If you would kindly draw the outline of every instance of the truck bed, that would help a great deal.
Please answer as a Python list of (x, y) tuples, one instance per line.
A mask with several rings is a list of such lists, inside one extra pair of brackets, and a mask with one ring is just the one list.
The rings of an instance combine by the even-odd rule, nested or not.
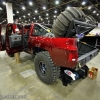
[(82, 65), (84, 65), (85, 64), (97, 55), (99, 51), (100, 50), (96, 48), (91, 46), (92, 45), (89, 45), (85, 43), (79, 42), (78, 45), (78, 62)]

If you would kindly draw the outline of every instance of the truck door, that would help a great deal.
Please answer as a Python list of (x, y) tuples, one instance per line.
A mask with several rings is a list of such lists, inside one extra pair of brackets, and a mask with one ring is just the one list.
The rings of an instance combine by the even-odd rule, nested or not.
[(0, 51), (6, 50), (5, 49), (5, 38), (6, 30), (6, 26), (4, 25), (0, 25)]
[[(18, 28), (18, 25), (14, 24), (8, 24), (6, 30), (6, 37), (5, 41), (6, 51), (8, 55), (13, 55), (14, 53), (23, 51), (23, 45), (22, 38), (22, 34), (20, 33), (22, 33), (21, 29), (22, 31), (22, 27), (20, 24)], [(16, 31), (17, 30), (20, 32), (16, 33)]]
[(30, 29), (31, 25), (25, 25), (23, 29), (23, 48), (25, 52), (28, 52), (29, 50), (29, 46), (28, 42), (30, 31)]

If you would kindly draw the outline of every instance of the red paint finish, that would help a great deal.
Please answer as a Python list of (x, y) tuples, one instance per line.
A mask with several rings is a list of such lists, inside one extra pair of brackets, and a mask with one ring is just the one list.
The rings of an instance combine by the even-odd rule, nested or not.
[[(61, 66), (69, 68), (74, 68), (77, 64), (78, 55), (78, 51), (77, 47), (76, 40), (75, 38), (51, 38), (43, 36), (33, 36), (35, 23), (33, 24), (32, 24), (27, 27), (23, 27), (21, 30), (21, 34), (23, 37), (23, 33), (24, 35), (27, 31), (28, 29), (29, 31), (28, 47), (29, 51), (25, 51), (28, 52), (30, 52), (32, 50), (36, 47), (36, 48), (40, 48), (44, 50), (48, 51), (53, 61), (56, 66)], [(6, 28), (6, 37), (5, 41), (6, 39), (5, 44), (7, 53), (10, 54), (21, 51), (25, 50), (24, 49), (22, 45), (22, 47), (18, 47), (10, 48), (9, 39), (10, 34), (13, 32), (15, 32), (14, 30), (16, 29), (16, 25), (14, 24), (8, 24)]]
[(6, 36), (1, 34), (2, 32), (2, 28), (6, 26), (4, 25), (0, 25), (0, 51), (6, 50), (5, 49), (5, 44), (2, 43), (2, 36), (4, 36), (4, 37)]
[(30, 31), (29, 37), (30, 36), (32, 36), (33, 31), (34, 33), (34, 28), (35, 24), (31, 24)]
[[(60, 66), (72, 68), (76, 66), (78, 57), (77, 47), (76, 43), (76, 39), (74, 38), (50, 38), (41, 36), (40, 38), (39, 36), (37, 37), (31, 36), (29, 41), (29, 45), (30, 43), (32, 47), (37, 47), (47, 50), (50, 54), (53, 61), (55, 65)], [(72, 61), (73, 58), (75, 61)]]
[(11, 54), (17, 52), (23, 51), (23, 46), (18, 47), (10, 48), (9, 37), (12, 33), (13, 32), (14, 32), (13, 35), (15, 32), (15, 30), (17, 26), (14, 24), (8, 24), (6, 28), (6, 37), (5, 41), (6, 49), (7, 54)]

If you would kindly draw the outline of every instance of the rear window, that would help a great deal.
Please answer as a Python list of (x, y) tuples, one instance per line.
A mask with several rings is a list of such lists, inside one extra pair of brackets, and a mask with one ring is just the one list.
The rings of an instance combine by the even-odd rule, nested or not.
[(48, 33), (45, 29), (38, 25), (35, 25), (34, 30), (35, 28), (35, 33), (32, 35), (36, 35), (41, 36), (46, 34), (47, 33)]

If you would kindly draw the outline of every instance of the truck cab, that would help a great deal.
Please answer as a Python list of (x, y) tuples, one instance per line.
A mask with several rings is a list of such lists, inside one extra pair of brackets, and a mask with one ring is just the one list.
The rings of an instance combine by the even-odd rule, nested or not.
[[(48, 28), (44, 26), (44, 28), (41, 24), (35, 23), (33, 24), (27, 25), (21, 26), (23, 25), (10, 24), (4, 25), (0, 25), (0, 51), (6, 50), (6, 51), (8, 55), (12, 55), (17, 52), (25, 51), (26, 52), (31, 53), (31, 49), (33, 48), (30, 47), (29, 40), (31, 36), (41, 36), (46, 34), (47, 33), (49, 32), (47, 31), (51, 29), (49, 27), (48, 30), (45, 28)], [(19, 32), (19, 34), (16, 34), (16, 27), (18, 28)]]

